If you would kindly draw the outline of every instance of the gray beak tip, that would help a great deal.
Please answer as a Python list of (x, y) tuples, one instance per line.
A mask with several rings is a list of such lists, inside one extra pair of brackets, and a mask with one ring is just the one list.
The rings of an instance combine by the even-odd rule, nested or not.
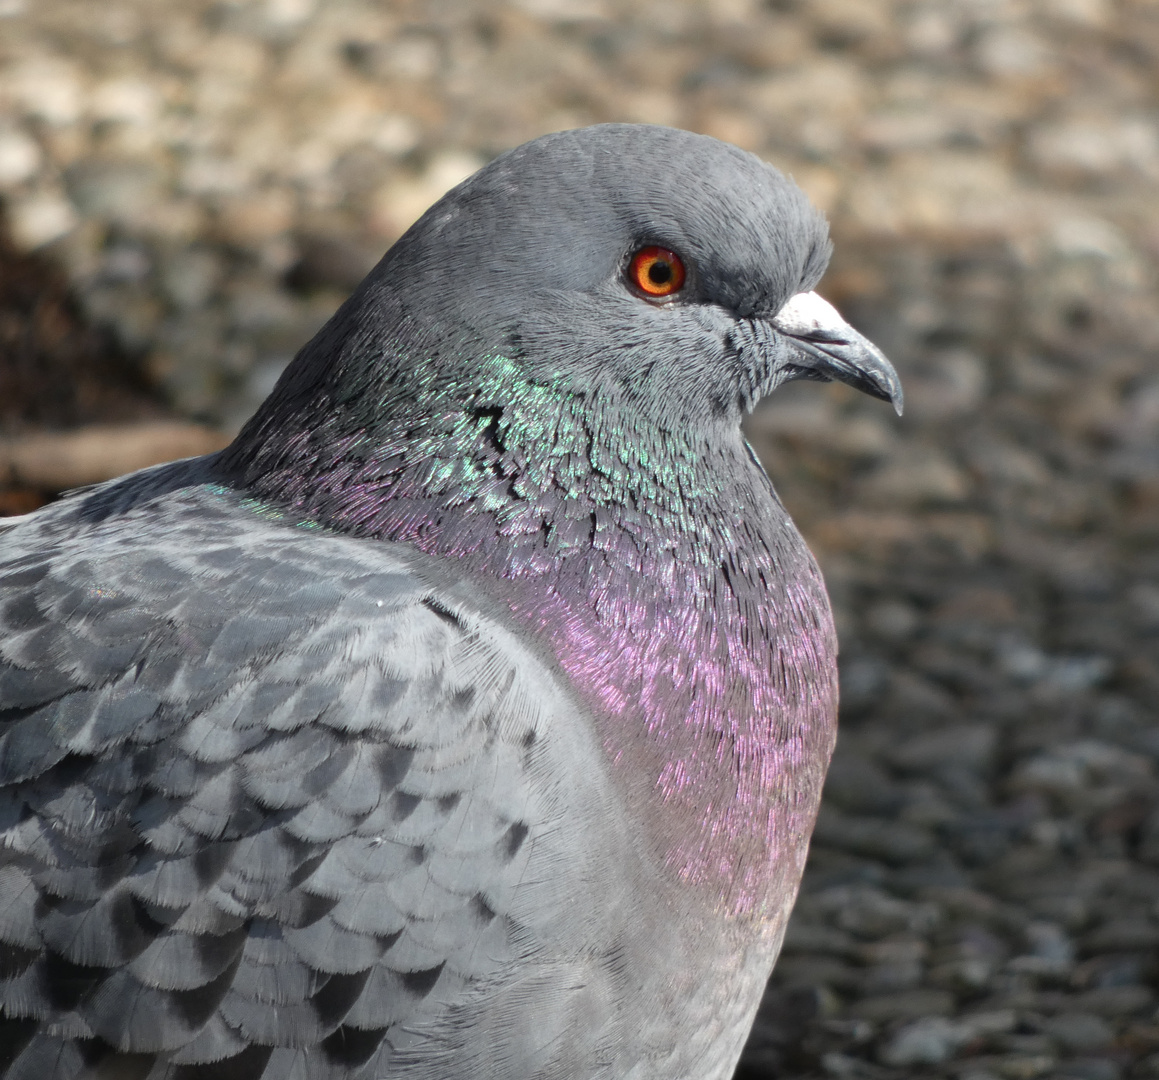
[(904, 410), (904, 391), (901, 382), (891, 364), (888, 369), (879, 373), (886, 376), (881, 385), (881, 397), (891, 403), (897, 416), (902, 417)]

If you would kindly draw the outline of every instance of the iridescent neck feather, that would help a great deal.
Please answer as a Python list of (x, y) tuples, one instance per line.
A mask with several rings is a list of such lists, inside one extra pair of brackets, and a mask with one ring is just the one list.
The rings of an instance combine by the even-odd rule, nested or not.
[(351, 534), (401, 541), (461, 563), (466, 572), (495, 581), (515, 618), (549, 642), (560, 665), (589, 706), (629, 799), (663, 801), (652, 845), (674, 871), (736, 916), (776, 912), (799, 878), (835, 731), (835, 639), (820, 573), (736, 428), (709, 433), (666, 430), (630, 410), (559, 383), (532, 382), (510, 361), (496, 356), (475, 368), (468, 386), (423, 363), (378, 383), (376, 397), (314, 389), (275, 401), (257, 415), (222, 461), (250, 494), (308, 519)]

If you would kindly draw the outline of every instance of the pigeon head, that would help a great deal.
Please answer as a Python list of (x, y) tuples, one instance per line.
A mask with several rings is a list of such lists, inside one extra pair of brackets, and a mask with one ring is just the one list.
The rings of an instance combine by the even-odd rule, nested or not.
[(386, 255), (329, 327), (290, 370), (280, 396), (297, 391), (315, 402), (324, 388), (342, 384), (344, 400), (356, 386), (368, 412), (383, 398), (378, 385), (425, 366), (452, 391), (456, 373), (467, 393), (481, 357), (505, 357), (529, 380), (586, 394), (594, 403), (680, 427), (736, 419), (779, 385), (793, 378), (838, 379), (901, 406), (901, 383), (884, 357), (813, 292), (831, 253), (826, 222), (792, 181), (750, 153), (700, 134), (654, 126), (604, 125), (541, 137), (499, 157), (436, 203)]
[(519, 357), (536, 377), (561, 377), (629, 399), (636, 409), (658, 406), (661, 415), (687, 422), (699, 415), (736, 417), (785, 380), (800, 377), (840, 379), (901, 406), (900, 383), (883, 356), (812, 292), (826, 267), (830, 251), (826, 223), (795, 184), (755, 156), (708, 137), (662, 127), (611, 125), (545, 136), (500, 158), (433, 209), (398, 251), (427, 291), (462, 275), (463, 292), (447, 296), (448, 307), (470, 327), (491, 333), (490, 347)]

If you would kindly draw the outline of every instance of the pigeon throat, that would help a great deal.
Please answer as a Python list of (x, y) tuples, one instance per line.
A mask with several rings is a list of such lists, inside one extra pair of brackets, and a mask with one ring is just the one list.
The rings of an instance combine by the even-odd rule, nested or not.
[(722, 909), (740, 917), (780, 911), (799, 879), (835, 729), (834, 638), (820, 572), (740, 437), (721, 440), (661, 429), (593, 397), (520, 379), (513, 366), (497, 362), (465, 393), (433, 381), (383, 404), (390, 422), (344, 431), (279, 422), (239, 460), (248, 493), (305, 521), (359, 536), (406, 543), (434, 556), (454, 560), (506, 605), (516, 620), (549, 644), (559, 664), (594, 715), (601, 740), (632, 806), (662, 805), (662, 813), (642, 811), (655, 855)]

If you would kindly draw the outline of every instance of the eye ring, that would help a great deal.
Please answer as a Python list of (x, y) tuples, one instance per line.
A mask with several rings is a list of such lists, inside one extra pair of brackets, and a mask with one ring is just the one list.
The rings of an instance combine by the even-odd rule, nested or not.
[(684, 286), (687, 275), (683, 260), (675, 252), (657, 245), (646, 245), (635, 252), (629, 261), (627, 275), (629, 283), (638, 293), (651, 300), (664, 300), (677, 294)]

